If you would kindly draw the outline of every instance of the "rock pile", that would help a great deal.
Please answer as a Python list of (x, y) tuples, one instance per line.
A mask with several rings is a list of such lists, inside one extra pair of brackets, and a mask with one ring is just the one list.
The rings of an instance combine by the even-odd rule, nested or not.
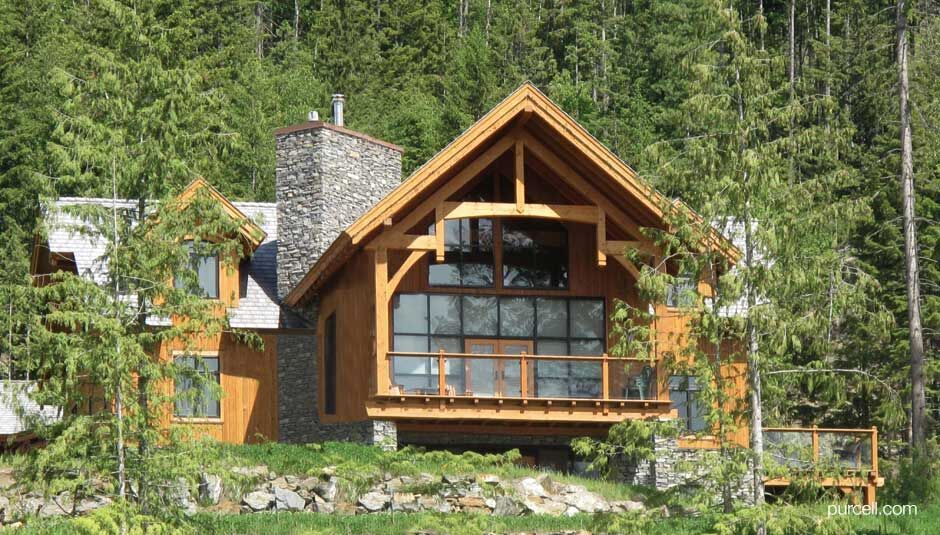
[[(641, 500), (611, 501), (579, 485), (557, 482), (547, 475), (505, 481), (496, 475), (486, 474), (467, 476), (446, 474), (440, 477), (424, 474), (415, 477), (386, 475), (363, 492), (351, 495), (341, 492), (343, 481), (331, 470), (327, 469), (318, 476), (298, 477), (269, 474), (241, 499), (241, 510), (248, 513), (267, 511), (310, 511), (324, 513), (366, 514), (389, 511), (396, 512), (466, 512), (501, 516), (538, 515), (573, 515), (581, 513), (611, 513), (641, 511), (646, 508)], [(238, 468), (240, 474), (260, 474), (268, 472), (266, 467)]]

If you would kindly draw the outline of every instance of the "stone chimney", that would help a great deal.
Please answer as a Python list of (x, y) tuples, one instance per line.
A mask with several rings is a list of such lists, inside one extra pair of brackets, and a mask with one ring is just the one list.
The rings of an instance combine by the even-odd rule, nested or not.
[[(400, 183), (402, 148), (348, 129), (343, 126), (320, 121), (309, 121), (305, 123), (276, 130), (276, 190), (278, 225), (278, 248), (277, 253), (278, 297), (282, 299), (301, 279), (338, 235)], [(340, 114), (336, 117), (337, 99), (334, 99), (334, 120), (342, 122), (342, 101), (339, 102)]]

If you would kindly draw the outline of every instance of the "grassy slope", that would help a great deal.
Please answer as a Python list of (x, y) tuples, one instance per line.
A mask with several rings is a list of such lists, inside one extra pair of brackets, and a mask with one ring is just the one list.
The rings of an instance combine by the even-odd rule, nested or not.
[[(504, 533), (586, 529), (594, 532), (668, 534), (716, 533), (716, 524), (728, 522), (729, 517), (715, 513), (693, 518), (644, 518), (602, 515), (580, 515), (573, 517), (527, 517), (505, 518), (467, 514), (381, 514), (349, 516), (290, 513), (241, 515), (201, 513), (186, 521), (184, 529), (190, 532), (212, 534), (266, 534), (395, 535), (425, 530), (448, 535), (477, 535), (488, 532)], [(366, 486), (373, 477), (387, 472), (395, 475), (492, 473), (508, 479), (533, 475), (534, 471), (512, 464), (506, 457), (472, 454), (456, 455), (444, 452), (420, 452), (408, 449), (390, 453), (360, 445), (340, 443), (328, 443), (320, 445), (265, 444), (245, 446), (207, 445), (206, 457), (218, 464), (211, 468), (225, 474), (231, 466), (267, 465), (270, 470), (280, 474), (315, 474), (327, 466), (334, 466), (340, 475)], [(926, 535), (940, 532), (940, 507), (925, 508), (915, 517), (853, 517), (846, 520), (849, 532), (871, 535)], [(628, 499), (643, 493), (651, 504), (663, 503), (668, 497), (655, 491), (592, 479), (553, 475), (558, 480), (580, 484), (611, 499)], [(71, 521), (53, 519), (30, 522), (22, 533), (89, 533)], [(796, 513), (815, 518), (826, 517), (826, 507), (821, 505), (799, 508), (770, 507), (774, 514)]]

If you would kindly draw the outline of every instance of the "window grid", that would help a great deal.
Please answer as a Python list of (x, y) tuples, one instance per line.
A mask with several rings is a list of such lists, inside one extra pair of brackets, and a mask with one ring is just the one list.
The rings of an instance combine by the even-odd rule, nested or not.
[[(221, 418), (221, 401), (215, 398), (209, 385), (204, 383), (192, 399), (176, 399), (174, 405), (174, 416), (181, 418)], [(195, 369), (197, 363), (201, 363), (201, 369), (197, 370), (197, 373), (204, 376), (207, 382), (212, 382), (220, 386), (221, 369), (219, 355), (202, 355), (180, 354), (174, 356), (174, 362), (177, 366)], [(176, 395), (194, 388), (192, 381), (189, 377), (178, 377), (173, 385)]]

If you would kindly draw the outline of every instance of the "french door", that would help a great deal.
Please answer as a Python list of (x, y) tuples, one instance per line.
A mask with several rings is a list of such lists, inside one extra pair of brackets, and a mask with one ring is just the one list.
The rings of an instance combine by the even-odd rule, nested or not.
[[(467, 358), (464, 363), (465, 369), (466, 395), (485, 397), (521, 397), (521, 374), (520, 361), (516, 360), (500, 358)], [(465, 343), (465, 352), (472, 354), (497, 354), (518, 355), (524, 353), (533, 354), (533, 341), (527, 340), (467, 339)]]

